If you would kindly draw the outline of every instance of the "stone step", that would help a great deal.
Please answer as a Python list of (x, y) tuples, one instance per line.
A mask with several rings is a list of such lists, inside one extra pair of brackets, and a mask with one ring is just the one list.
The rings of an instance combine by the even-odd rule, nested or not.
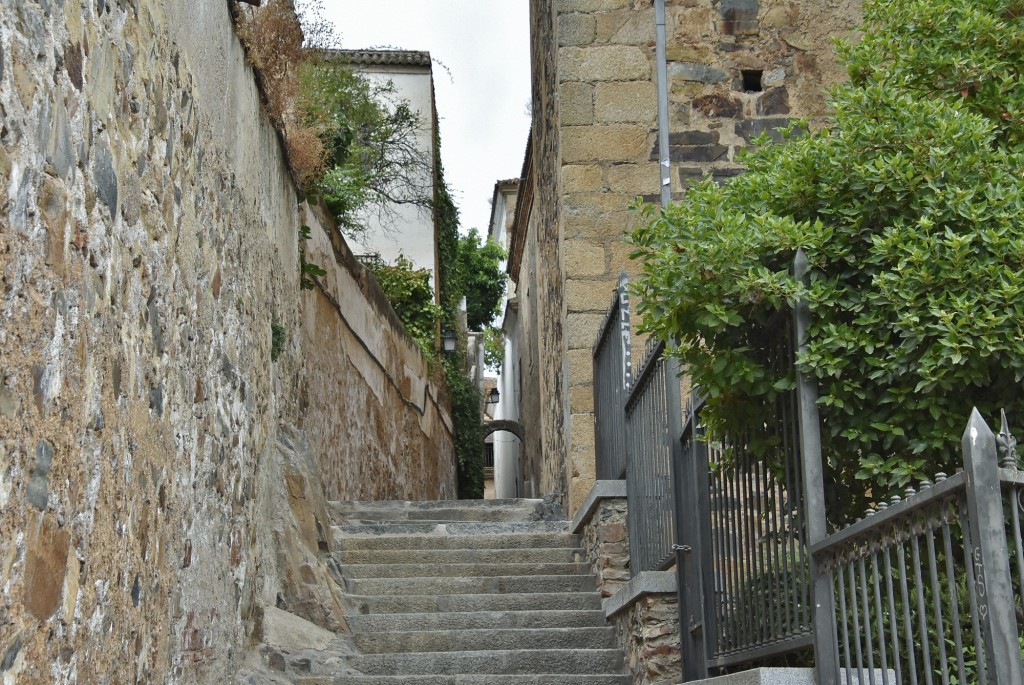
[(597, 674), (622, 673), (623, 657), (619, 650), (607, 649), (537, 649), (533, 650), (499, 650), (452, 652), (425, 652), (386, 654), (367, 654), (351, 657), (349, 661), (352, 667), (365, 675), (421, 675), (434, 674), (445, 675), (468, 674)]
[(403, 563), (399, 564), (344, 564), (339, 567), (344, 578), (355, 579), (369, 578), (373, 579), (425, 577), (477, 577), (577, 575), (590, 573), (589, 565), (578, 563), (512, 563), (498, 564), (476, 563)]
[(606, 623), (604, 610), (544, 610), (540, 611), (490, 611), (434, 613), (353, 615), (345, 618), (353, 633), (376, 632), (391, 632), (486, 629), (490, 630), (509, 629), (543, 628), (604, 627)]
[(348, 615), (363, 614), (394, 614), (448, 612), (573, 610), (596, 610), (601, 608), (601, 595), (596, 592), (568, 592), (546, 593), (531, 593), (499, 594), (432, 594), (393, 596), (370, 596), (348, 595), (344, 599)]
[(611, 649), (614, 642), (614, 629), (610, 627), (523, 629), (488, 629), (363, 633), (355, 635), (354, 641), (364, 654), (459, 651), (561, 649)]
[(504, 549), (423, 549), (414, 551), (394, 549), (359, 549), (345, 550), (335, 553), (335, 559), (342, 564), (407, 564), (411, 563), (434, 564), (483, 564), (572, 563), (582, 561), (585, 553), (581, 548), (562, 547), (544, 548), (546, 547), (533, 548)]
[(507, 499), (473, 499), (451, 500), (357, 500), (351, 501), (333, 500), (327, 503), (331, 509), (340, 513), (363, 510), (372, 511), (390, 511), (423, 510), (453, 508), (488, 509), (500, 509), (514, 507), (527, 507), (532, 510), (544, 503), (544, 499), (516, 498)]
[(450, 595), (463, 594), (550, 593), (595, 591), (595, 583), (591, 575), (536, 575), (530, 576), (455, 577), (372, 578), (345, 579), (347, 590), (353, 594), (376, 596), (388, 596), (421, 595), (435, 593)]
[(334, 539), (339, 549), (346, 551), (351, 550), (486, 550), (563, 547), (579, 547), (580, 537), (566, 533), (525, 533), (514, 535), (488, 534), (479, 534), (448, 536), (402, 535), (348, 535), (342, 527), (333, 527)]
[(491, 522), (536, 520), (543, 514), (542, 500), (467, 500), (463, 501), (418, 502), (355, 502), (351, 503), (337, 502), (331, 503), (332, 513), (348, 522), (353, 520), (370, 521), (462, 521)]
[(349, 676), (331, 677), (317, 676), (293, 678), (295, 685), (631, 685), (632, 681), (631, 677), (625, 675), (567, 674), (520, 674), (516, 675), (474, 674), (461, 675), (397, 676)]
[(511, 521), (511, 522), (416, 522), (370, 523), (360, 525), (344, 525), (335, 527), (342, 537), (369, 536), (404, 536), (413, 535), (436, 536), (497, 535), (510, 535), (522, 533), (568, 533), (569, 521)]

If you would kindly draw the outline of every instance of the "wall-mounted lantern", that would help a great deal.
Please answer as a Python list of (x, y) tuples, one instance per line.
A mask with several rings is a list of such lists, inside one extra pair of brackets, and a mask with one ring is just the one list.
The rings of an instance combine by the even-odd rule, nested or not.
[(487, 396), (486, 404), (496, 404), (499, 402), (500, 396), (499, 390), (496, 387), (491, 389)]
[(457, 335), (455, 331), (451, 329), (447, 329), (443, 331), (442, 338), (442, 352), (447, 355), (452, 353), (455, 351), (457, 342)]

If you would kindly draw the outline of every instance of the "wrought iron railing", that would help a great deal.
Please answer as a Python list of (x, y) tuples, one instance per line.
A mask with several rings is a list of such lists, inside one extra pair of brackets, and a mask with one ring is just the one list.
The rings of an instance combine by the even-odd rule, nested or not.
[(675, 494), (673, 481), (672, 442), (681, 420), (678, 362), (664, 354), (665, 344), (657, 340), (648, 345), (644, 360), (625, 404), (627, 448), (627, 498), (631, 573), (635, 575), (642, 571), (662, 570), (674, 564), (675, 522)]
[[(810, 597), (810, 570), (807, 563), (803, 482), (796, 393), (782, 393), (775, 402), (767, 403), (758, 421), (743, 432), (730, 434), (708, 443), (700, 421), (705, 399), (695, 394), (690, 401), (680, 439), (680, 519), (694, 522), (679, 538), (683, 618), (694, 630), (685, 651), (695, 665), (690, 678), (704, 677), (707, 669), (751, 662), (812, 646), (812, 615)], [(774, 339), (768, 346), (774, 364), (783, 373), (793, 364), (786, 316), (776, 323)]]
[[(635, 572), (667, 568), (674, 559), (679, 577), (683, 681), (706, 678), (711, 668), (755, 664), (769, 656), (812, 647), (819, 685), (1024, 685), (1023, 645), (1017, 622), (1024, 624), (1024, 470), (1018, 470), (1014, 440), (1005, 428), (996, 439), (975, 409), (964, 437), (964, 470), (877, 505), (866, 518), (829, 535), (825, 513), (825, 487), (815, 380), (795, 370), (796, 388), (764, 406), (764, 415), (745, 430), (708, 443), (701, 421), (703, 401), (695, 392), (685, 413), (681, 412), (679, 366), (661, 342), (650, 345), (635, 382), (630, 384), (628, 301), (623, 277), (594, 349), (596, 427), (598, 443), (598, 478), (627, 478), (631, 569)], [(805, 342), (810, 318), (806, 306), (798, 302), (792, 316), (793, 338), (785, 321), (774, 345), (775, 364), (793, 365), (795, 346)], [(807, 264), (801, 251), (794, 266), (797, 278), (806, 278)]]
[(625, 404), (632, 382), (630, 315), (626, 273), (622, 272), (609, 309), (604, 319), (593, 347), (593, 389), (594, 401), (596, 474), (598, 479), (615, 480), (624, 478), (626, 473), (626, 449)]
[[(1005, 451), (1001, 469), (994, 436), (975, 410), (964, 437), (965, 470), (950, 477), (937, 473), (934, 483), (929, 481), (869, 510), (866, 517), (811, 548), (822, 575), (831, 577), (835, 611), (833, 623), (822, 628), (835, 634), (837, 665), (833, 682), (879, 685), (950, 683), (986, 685), (1024, 683), (1018, 622), (1021, 618), (1021, 590), (1024, 579), (1024, 548), (1022, 544), (1020, 498), (1024, 483), (1024, 472), (1018, 471), (1012, 448)], [(1016, 566), (1016, 578), (1011, 567), (1011, 552)]]

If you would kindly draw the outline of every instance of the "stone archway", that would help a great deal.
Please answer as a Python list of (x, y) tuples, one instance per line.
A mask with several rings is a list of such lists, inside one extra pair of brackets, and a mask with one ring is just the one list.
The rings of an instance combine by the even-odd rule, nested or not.
[(518, 437), (520, 442), (524, 442), (524, 430), (522, 425), (518, 421), (501, 419), (503, 420), (495, 420), (488, 422), (482, 423), (483, 437), (485, 438), (492, 433), (500, 431), (507, 431), (512, 433)]

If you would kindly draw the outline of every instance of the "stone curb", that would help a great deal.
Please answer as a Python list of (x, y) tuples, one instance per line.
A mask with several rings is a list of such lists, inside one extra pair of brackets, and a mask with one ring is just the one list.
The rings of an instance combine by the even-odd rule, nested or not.
[(609, 499), (626, 499), (626, 480), (597, 480), (573, 518), (569, 531), (577, 535), (590, 520), (602, 500)]

